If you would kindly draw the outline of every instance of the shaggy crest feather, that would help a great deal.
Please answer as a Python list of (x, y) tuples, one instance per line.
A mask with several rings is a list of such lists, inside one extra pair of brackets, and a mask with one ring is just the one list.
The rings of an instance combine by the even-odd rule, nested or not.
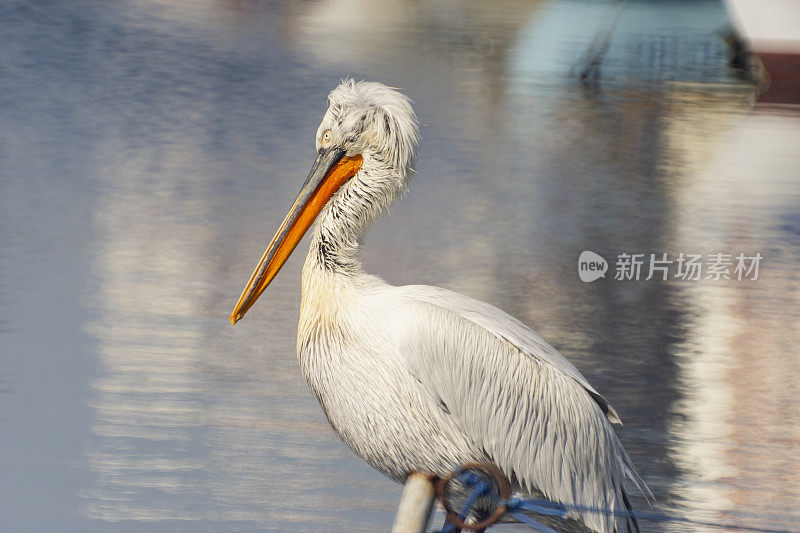
[(377, 82), (362, 81), (356, 82), (351, 79), (346, 79), (328, 95), (330, 105), (329, 112), (339, 125), (342, 130), (361, 137), (355, 147), (370, 149), (374, 155), (385, 156), (393, 168), (405, 177), (412, 172), (416, 162), (416, 151), (419, 141), (419, 133), (418, 122), (410, 99), (395, 89)]

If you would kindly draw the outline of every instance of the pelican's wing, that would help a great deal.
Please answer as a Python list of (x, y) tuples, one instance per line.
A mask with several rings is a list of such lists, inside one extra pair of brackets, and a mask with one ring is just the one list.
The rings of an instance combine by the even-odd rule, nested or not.
[[(436, 403), (452, 416), (460, 429), (513, 480), (529, 491), (536, 489), (555, 501), (607, 508), (622, 513), (630, 508), (623, 484), (625, 475), (644, 486), (609, 422), (619, 417), (573, 365), (525, 325), (492, 306), (446, 290), (424, 286), (396, 287), (398, 301), (392, 329), (401, 358), (405, 359), (411, 372)], [(636, 520), (584, 512), (580, 519), (597, 531), (633, 531), (637, 529)]]
[(494, 336), (515, 346), (523, 353), (536, 358), (551, 365), (579, 383), (595, 401), (612, 423), (622, 424), (621, 419), (616, 411), (603, 396), (599, 394), (574, 365), (533, 330), (512, 316), (491, 305), (442, 288), (420, 285), (398, 287), (408, 299), (437, 306), (454, 312), (490, 333)]

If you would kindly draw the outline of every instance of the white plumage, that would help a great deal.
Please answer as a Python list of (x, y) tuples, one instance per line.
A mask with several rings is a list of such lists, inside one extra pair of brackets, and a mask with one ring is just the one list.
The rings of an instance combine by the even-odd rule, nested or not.
[[(277, 272), (318, 212), (310, 248), (303, 270), (301, 312), (297, 344), (300, 369), (338, 436), (368, 463), (400, 483), (412, 470), (444, 475), (459, 464), (486, 460), (498, 466), (522, 493), (540, 492), (556, 501), (623, 511), (630, 507), (622, 484), (626, 475), (644, 487), (609, 422), (620, 422), (616, 413), (571, 363), (528, 327), (495, 307), (443, 289), (425, 286), (394, 287), (364, 272), (357, 258), (359, 243), (368, 229), (406, 189), (413, 173), (418, 137), (417, 121), (408, 98), (380, 83), (346, 80), (329, 95), (330, 105), (316, 134), (317, 162), (289, 215), (256, 269), (232, 316), (233, 322), (241, 318)], [(597, 532), (628, 531), (637, 528), (634, 520), (586, 512), (577, 517)]]

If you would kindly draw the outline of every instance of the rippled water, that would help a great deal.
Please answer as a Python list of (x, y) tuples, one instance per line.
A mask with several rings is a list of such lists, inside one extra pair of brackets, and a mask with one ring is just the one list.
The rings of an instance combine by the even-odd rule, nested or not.
[[(313, 160), (313, 136), (329, 91), (345, 74), (400, 86), (415, 99), (424, 130), (418, 177), (406, 199), (371, 234), (362, 257), (367, 268), (392, 282), (441, 285), (493, 303), (530, 324), (571, 359), (620, 412), (626, 424), (618, 432), (657, 498), (656, 506), (691, 518), (785, 528), (800, 524), (800, 403), (800, 284), (800, 114), (752, 108), (752, 90), (727, 65), (720, 33), (725, 15), (718, 2), (659, 3), (655, 14), (636, 1), (620, 18), (596, 89), (586, 89), (573, 81), (597, 27), (614, 19), (599, 3), (317, 2), (8, 2), (0, 5), (0, 184), (0, 523), (6, 531), (387, 531), (401, 490), (362, 463), (334, 436), (298, 371), (294, 350), (303, 244), (262, 299), (234, 330), (226, 319), (261, 250), (288, 207)], [(757, 281), (615, 281), (613, 263), (619, 253), (763, 254)], [(607, 278), (584, 284), (577, 277), (577, 257), (591, 249), (612, 262)], [(695, 528), (647, 525), (654, 530)]]

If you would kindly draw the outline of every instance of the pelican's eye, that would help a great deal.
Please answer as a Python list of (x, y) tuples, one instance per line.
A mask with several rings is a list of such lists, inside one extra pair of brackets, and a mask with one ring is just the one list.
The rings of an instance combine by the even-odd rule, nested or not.
[(326, 148), (329, 147), (330, 143), (331, 143), (332, 135), (331, 130), (327, 130), (323, 135), (321, 141), (321, 146)]

